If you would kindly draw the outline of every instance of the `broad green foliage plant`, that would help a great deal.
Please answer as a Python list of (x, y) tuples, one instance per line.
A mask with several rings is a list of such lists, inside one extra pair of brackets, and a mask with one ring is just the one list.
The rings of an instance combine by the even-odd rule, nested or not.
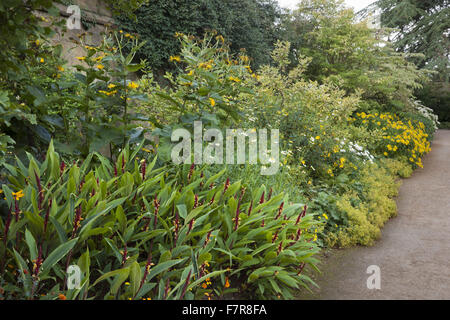
[[(292, 298), (296, 289), (315, 283), (304, 273), (306, 264), (314, 268), (317, 261), (313, 256), (318, 252), (316, 232), (320, 225), (302, 204), (290, 204), (287, 194), (268, 194), (264, 186), (249, 191), (241, 182), (220, 181), (225, 170), (209, 177), (198, 168), (186, 166), (181, 169), (155, 166), (156, 159), (146, 159), (139, 147), (132, 152), (127, 146), (113, 163), (96, 152), (92, 153), (82, 163), (64, 164), (51, 143), (44, 161), (40, 162), (30, 155), (28, 168), (18, 159), (16, 166), (6, 166), (9, 172), (8, 183), (1, 187), (7, 209), (0, 220), (1, 235), (0, 254), (2, 258), (0, 283), (3, 297), (9, 299), (195, 299), (222, 296), (229, 293), (249, 294), (254, 297), (273, 298), (280, 294), (284, 298)], [(65, 271), (72, 265), (77, 265), (81, 271), (80, 288), (69, 288), (66, 283), (70, 275)]]
[[(133, 143), (141, 139), (144, 129), (131, 121), (138, 119), (142, 121), (152, 121), (150, 117), (145, 118), (138, 114), (133, 108), (138, 101), (145, 101), (148, 97), (138, 91), (139, 84), (132, 80), (130, 75), (145, 66), (145, 62), (137, 63), (133, 62), (134, 55), (143, 44), (133, 35), (119, 31), (113, 31), (105, 35), (102, 43), (95, 47), (85, 44), (83, 37), (80, 38), (80, 44), (85, 50), (85, 54), (76, 58), (80, 63), (74, 66), (76, 71), (72, 76), (72, 81), (59, 82), (58, 85), (72, 88), (70, 93), (64, 96), (64, 100), (77, 107), (72, 122), (78, 123), (66, 133), (70, 137), (62, 137), (62, 141), (57, 141), (54, 146), (69, 154), (77, 154), (85, 157), (92, 151), (106, 148), (113, 154), (118, 148), (122, 148), (128, 142)], [(124, 51), (125, 47), (129, 48), (129, 53), (125, 55)]]

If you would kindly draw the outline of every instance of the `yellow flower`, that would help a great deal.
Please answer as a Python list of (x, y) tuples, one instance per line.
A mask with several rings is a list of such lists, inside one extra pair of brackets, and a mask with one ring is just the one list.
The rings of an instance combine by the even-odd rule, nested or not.
[(116, 85), (114, 84), (109, 84), (108, 87), (110, 89), (112, 89), (116, 87)]
[(385, 155), (383, 156), (388, 156), (388, 153), (386, 152), (382, 153)]
[(66, 296), (63, 294), (59, 294), (58, 297), (59, 300), (66, 300)]
[(44, 58), (40, 58), (40, 63), (44, 63)]
[(15, 200), (20, 200), (20, 198), (24, 197), (23, 190), (19, 190), (18, 192), (12, 192), (12, 194)]
[(171, 62), (175, 61), (180, 62), (181, 60), (182, 59), (178, 56), (170, 56), (169, 61)]
[(100, 70), (104, 69), (104, 66), (100, 64), (95, 67)]
[(200, 68), (204, 68), (204, 69), (208, 70), (212, 68), (211, 64), (207, 63), (200, 63), (199, 66)]
[(217, 37), (216, 35), (216, 40), (221, 41), (223, 44), (225, 41), (225, 40), (223, 36), (222, 35), (218, 35)]
[(35, 42), (35, 43), (38, 47), (40, 43), (40, 41), (38, 38)]
[(340, 168), (343, 168), (346, 161), (346, 159), (342, 157), (341, 159), (340, 157)]
[(216, 103), (214, 99), (213, 98), (209, 98), (209, 99), (211, 106), (215, 106)]
[(139, 85), (132, 81), (131, 81), (128, 85), (129, 88), (134, 89), (138, 88), (139, 86)]
[(323, 214), (324, 218), (327, 220), (328, 220), (328, 216), (324, 213)]
[(148, 153), (149, 153), (151, 152), (152, 151), (146, 148), (142, 148), (142, 150)]
[(235, 77), (231, 76), (227, 79), (231, 80), (229, 81), (240, 82), (241, 80)]
[(76, 57), (76, 59), (80, 61), (83, 61), (87, 58), (85, 57)]
[(66, 70), (61, 66), (57, 66), (58, 70), (62, 72), (62, 71)]
[(110, 92), (102, 90), (99, 90), (99, 92), (107, 95), (110, 96), (117, 93), (117, 90), (114, 90)]

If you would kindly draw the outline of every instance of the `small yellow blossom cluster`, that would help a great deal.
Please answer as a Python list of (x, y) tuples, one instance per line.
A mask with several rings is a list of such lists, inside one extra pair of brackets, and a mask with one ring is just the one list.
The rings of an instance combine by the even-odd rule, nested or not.
[[(24, 195), (23, 190), (19, 190), (18, 192), (12, 192), (13, 199), (17, 201), (21, 199), (21, 198), (25, 196)], [(0, 194), (4, 193), (3, 192), (2, 188), (1, 190), (0, 188)], [(6, 198), (3, 199), (6, 200)]]
[[(345, 164), (347, 160), (345, 157), (341, 157), (339, 160), (334, 163), (334, 166), (337, 167), (342, 168), (340, 169), (344, 168)], [(328, 157), (330, 156), (328, 153)]]
[(140, 85), (132, 81), (129, 83), (128, 83), (127, 87), (131, 89), (137, 89), (139, 86)]
[(239, 82), (242, 81), (238, 78), (231, 76), (227, 79), (234, 82)]
[(396, 154), (401, 155), (406, 155), (411, 163), (423, 168), (422, 156), (431, 151), (430, 145), (429, 136), (425, 131), (425, 127), (423, 123), (418, 121), (414, 123), (410, 120), (406, 121), (402, 121), (398, 116), (388, 113), (381, 113), (367, 114), (363, 112), (356, 114), (356, 118), (350, 118), (349, 121), (354, 122), (361, 118), (363, 124), (367, 124), (376, 129), (380, 129), (385, 132), (382, 138), (385, 142), (383, 146), (382, 154), (387, 157), (395, 157)]
[(212, 69), (213, 60), (208, 60), (210, 61), (200, 63), (198, 66), (198, 67), (203, 69), (208, 70)]
[(169, 61), (171, 62), (175, 61), (177, 62), (181, 62), (181, 58), (178, 56), (170, 56)]
[(20, 198), (24, 197), (23, 190), (19, 190), (18, 192), (12, 192), (13, 198), (16, 200), (20, 200)]
[(210, 286), (212, 284), (210, 280), (210, 278), (206, 278), (205, 282), (203, 282), (201, 286), (202, 286), (203, 289), (207, 289), (209, 285)]

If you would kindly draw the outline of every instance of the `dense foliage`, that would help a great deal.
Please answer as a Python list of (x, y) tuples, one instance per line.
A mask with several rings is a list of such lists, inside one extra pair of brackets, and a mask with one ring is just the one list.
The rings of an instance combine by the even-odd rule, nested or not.
[(442, 80), (449, 80), (448, 68), (449, 70), (450, 42), (448, 35), (448, 31), (450, 27), (450, 2), (447, 0), (409, 1), (387, 0), (378, 0), (375, 5), (381, 9), (381, 21), (384, 27), (394, 28), (399, 31), (395, 36), (393, 40), (398, 49), (405, 52), (416, 53), (422, 53), (425, 59), (420, 59), (419, 66), (441, 71), (437, 76)]
[(139, 57), (148, 60), (153, 70), (163, 73), (171, 66), (167, 63), (170, 56), (178, 55), (180, 48), (179, 43), (174, 37), (175, 32), (181, 31), (187, 34), (202, 37), (205, 31), (216, 30), (228, 40), (234, 53), (244, 48), (252, 59), (255, 66), (269, 62), (268, 57), (277, 36), (277, 27), (275, 23), (281, 14), (277, 2), (272, 0), (204, 0), (184, 1), (170, 0), (157, 0), (140, 7), (135, 13), (138, 22), (127, 18), (118, 18), (119, 26), (131, 32), (139, 34), (147, 43), (140, 52)]
[[(63, 59), (61, 47), (51, 42), (51, 32), (58, 20), (48, 28), (39, 28), (35, 16), (23, 6), (30, 5), (51, 10), (51, 1), (10, 1), (11, 6), (0, 4), (1, 19), (12, 20), (2, 28), (8, 36), (0, 38), (10, 51), (0, 53), (0, 129), (0, 194), (0, 298), (13, 299), (211, 299), (232, 297), (293, 299), (300, 288), (315, 285), (308, 275), (317, 270), (317, 253), (325, 246), (373, 245), (386, 221), (395, 214), (399, 177), (408, 177), (415, 169), (423, 167), (422, 159), (431, 149), (431, 141), (438, 124), (437, 117), (414, 94), (425, 85), (431, 73), (418, 67), (384, 38), (388, 31), (371, 29), (338, 1), (304, 0), (293, 13), (278, 22), (278, 10), (273, 1), (245, 1), (203, 2), (153, 1), (136, 12), (136, 21), (128, 20), (127, 28), (108, 31), (98, 45), (86, 44), (83, 34), (74, 42), (83, 53), (71, 67)], [(260, 129), (279, 129), (279, 155), (280, 167), (275, 175), (264, 176), (248, 156), (239, 164), (191, 164), (188, 156), (182, 166), (172, 162), (172, 131), (182, 128), (193, 134), (193, 121), (203, 121), (202, 134), (211, 127), (224, 134), (230, 129), (241, 128), (242, 144), (249, 150), (252, 134)], [(68, 266), (77, 265), (82, 273), (80, 289), (67, 288)], [(218, 141), (203, 141), (202, 146), (217, 149)], [(20, 22), (29, 19), (34, 25), (21, 29)], [(173, 72), (161, 73), (168, 65)], [(275, 153), (268, 160), (276, 163)], [(143, 2), (135, 1), (131, 10)], [(119, 1), (116, 10), (125, 4)]]
[[(310, 256), (317, 252), (317, 245), (309, 240), (314, 238), (313, 230), (319, 225), (300, 204), (288, 205), (288, 197), (282, 194), (269, 196), (264, 187), (251, 191), (239, 182), (218, 182), (225, 171), (209, 177), (193, 166), (176, 171), (165, 167), (155, 168), (156, 158), (151, 162), (145, 158), (138, 159), (137, 155), (146, 156), (138, 147), (132, 154), (126, 147), (114, 165), (97, 153), (92, 153), (80, 164), (66, 165), (55, 152), (51, 143), (44, 162), (40, 163), (30, 155), (28, 169), (19, 160), (16, 167), (8, 167), (10, 187), (4, 185), (3, 190), (9, 210), (5, 221), (0, 221), (3, 237), (0, 253), (2, 257), (0, 285), (6, 290), (5, 298), (52, 299), (62, 295), (69, 299), (113, 298), (128, 299), (169, 299), (213, 297), (234, 292), (229, 283), (239, 282), (254, 297), (273, 298), (280, 294), (285, 298), (293, 298), (293, 290), (311, 280), (301, 273), (306, 263), (312, 265), (317, 261)], [(63, 271), (74, 263), (79, 265), (83, 274), (80, 289), (66, 288), (67, 274)], [(20, 285), (13, 285), (18, 277)], [(99, 164), (90, 166), (95, 159)]]
[(381, 9), (381, 21), (384, 27), (393, 28), (392, 39), (397, 50), (413, 54), (408, 57), (419, 66), (435, 71), (432, 82), (426, 85), (424, 89), (417, 91), (417, 96), (423, 101), (425, 105), (434, 109), (441, 121), (450, 121), (450, 103), (449, 99), (450, 91), (449, 73), (450, 43), (448, 31), (450, 27), (450, 2), (446, 0), (412, 1), (380, 0), (375, 2), (372, 6)]

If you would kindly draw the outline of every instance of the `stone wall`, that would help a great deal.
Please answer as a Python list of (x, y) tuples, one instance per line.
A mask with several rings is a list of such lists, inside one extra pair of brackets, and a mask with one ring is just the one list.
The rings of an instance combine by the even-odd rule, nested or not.
[[(86, 52), (81, 48), (76, 46), (74, 42), (79, 40), (79, 35), (86, 33), (85, 41), (87, 45), (94, 46), (99, 45), (102, 40), (102, 33), (115, 24), (112, 14), (103, 1), (99, 0), (72, 0), (70, 4), (78, 5), (81, 10), (81, 17), (82, 21), (80, 30), (68, 30), (64, 32), (58, 29), (55, 36), (52, 40), (53, 43), (58, 44), (62, 44), (63, 48), (63, 56), (68, 61), (68, 65), (73, 65), (80, 62), (74, 57), (83, 56)], [(59, 10), (62, 19), (67, 19), (70, 15), (67, 11), (68, 6), (60, 4), (54, 4)], [(47, 14), (43, 12), (36, 12), (36, 15), (48, 18)]]

